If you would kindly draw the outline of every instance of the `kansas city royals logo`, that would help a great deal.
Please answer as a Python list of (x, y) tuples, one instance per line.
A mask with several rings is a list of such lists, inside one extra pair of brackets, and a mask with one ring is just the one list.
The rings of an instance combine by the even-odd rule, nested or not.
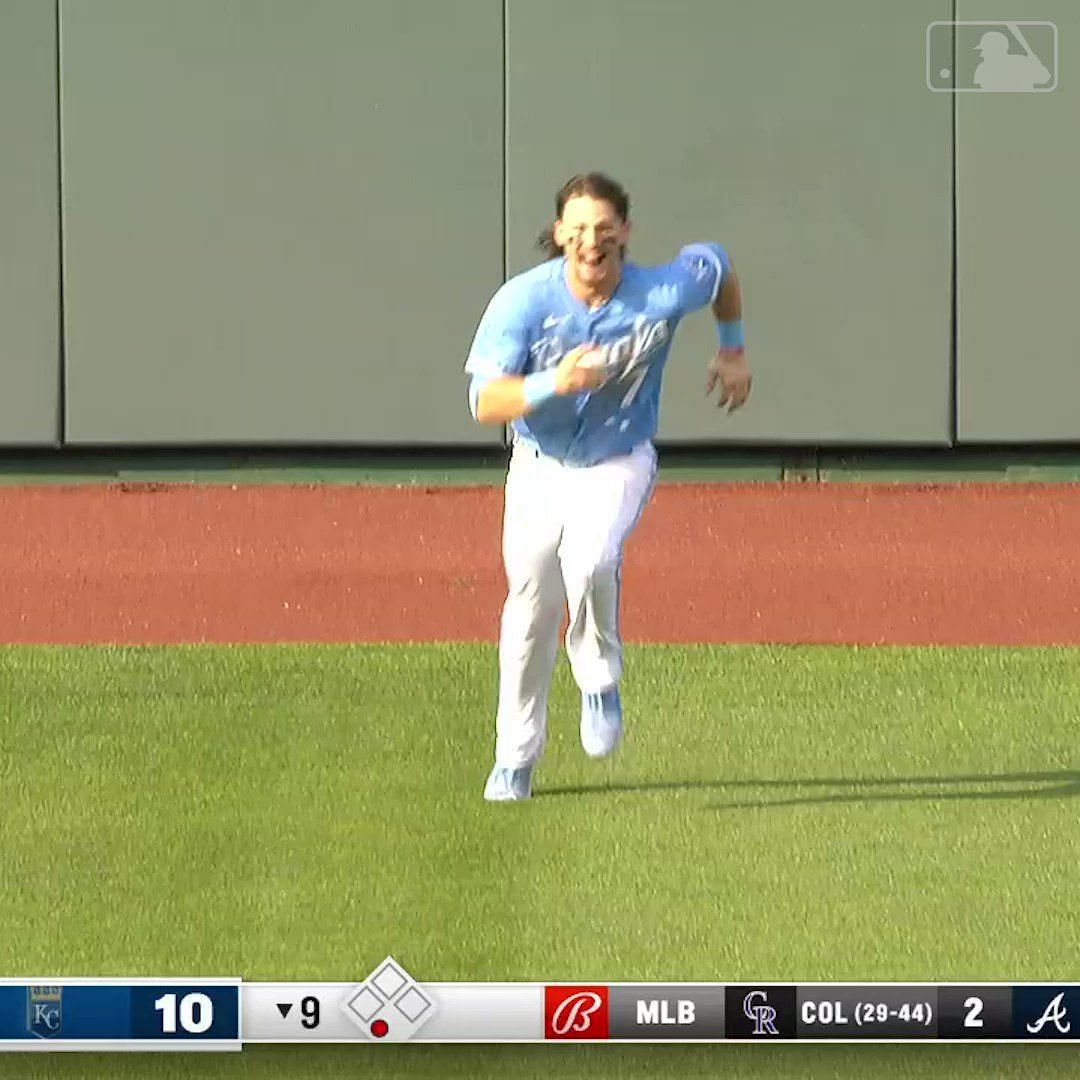
[(56, 1037), (60, 1034), (62, 1021), (62, 986), (51, 986), (33, 985), (28, 988), (27, 997), (27, 1031), (40, 1038)]
[(745, 995), (743, 1003), (743, 1014), (754, 1023), (753, 1035), (757, 1036), (770, 1035), (779, 1035), (779, 1031), (776, 1026), (777, 1010), (767, 1003), (767, 993), (763, 990), (755, 990)]
[(1063, 1035), (1068, 1034), (1071, 1029), (1071, 1021), (1067, 1021), (1067, 1009), (1063, 1002), (1064, 992), (1060, 992), (1049, 1003), (1040, 1017), (1034, 1022), (1026, 1025), (1028, 1032), (1033, 1035), (1039, 1034), (1048, 1023), (1052, 1023), (1059, 1033)]

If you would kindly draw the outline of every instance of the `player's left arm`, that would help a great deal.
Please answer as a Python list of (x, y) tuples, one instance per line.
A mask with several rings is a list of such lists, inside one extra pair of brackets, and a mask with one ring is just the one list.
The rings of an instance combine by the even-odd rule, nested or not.
[(742, 314), (742, 289), (735, 269), (729, 258), (717, 295), (710, 308), (717, 322), (718, 351), (707, 367), (706, 395), (710, 396), (719, 385), (718, 407), (727, 405), (729, 413), (742, 406), (749, 397), (752, 384), (752, 378), (746, 358)]
[(672, 267), (679, 290), (681, 314), (687, 314), (708, 305), (716, 321), (718, 350), (707, 366), (706, 394), (711, 395), (716, 388), (720, 388), (718, 403), (720, 407), (727, 405), (729, 413), (743, 405), (749, 396), (752, 381), (745, 353), (742, 287), (729, 253), (721, 245), (710, 242), (700, 242), (687, 245), (681, 249)]

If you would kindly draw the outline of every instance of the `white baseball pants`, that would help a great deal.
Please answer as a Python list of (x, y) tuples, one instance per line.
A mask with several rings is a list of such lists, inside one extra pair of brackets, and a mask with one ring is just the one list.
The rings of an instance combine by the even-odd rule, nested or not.
[(514, 446), (506, 481), (503, 544), (508, 593), (501, 620), (499, 696), (495, 764), (513, 768), (535, 763), (542, 753), (546, 736), (548, 695), (557, 654), (559, 632), (565, 610), (570, 614), (565, 644), (574, 677), (582, 692), (597, 693), (618, 684), (622, 671), (622, 645), (619, 630), (620, 570), (624, 542), (641, 516), (652, 490), (657, 470), (657, 453), (650, 442), (642, 443), (630, 454), (587, 467), (568, 467), (520, 442)]

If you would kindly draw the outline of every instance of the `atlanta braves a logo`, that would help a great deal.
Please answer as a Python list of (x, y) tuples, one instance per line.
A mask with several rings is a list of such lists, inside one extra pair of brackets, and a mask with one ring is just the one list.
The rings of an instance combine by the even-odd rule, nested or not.
[(1067, 1020), (1067, 1008), (1063, 1003), (1064, 991), (1056, 995), (1049, 1003), (1040, 1017), (1033, 1023), (1026, 1024), (1027, 1030), (1030, 1034), (1039, 1034), (1047, 1024), (1053, 1024), (1059, 1033), (1063, 1035), (1069, 1033), (1071, 1029), (1071, 1021)]
[(545, 991), (545, 1037), (549, 1039), (607, 1039), (609, 1032), (609, 1011), (608, 988), (603, 986), (546, 986)]

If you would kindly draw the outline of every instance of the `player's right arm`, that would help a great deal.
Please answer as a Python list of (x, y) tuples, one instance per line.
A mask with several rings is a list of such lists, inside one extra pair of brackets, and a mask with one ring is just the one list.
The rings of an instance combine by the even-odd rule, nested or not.
[(470, 377), (469, 402), (474, 417), (480, 424), (501, 424), (510, 422), (538, 407), (545, 399), (595, 389), (604, 379), (603, 369), (579, 365), (582, 358), (594, 348), (590, 345), (581, 345), (565, 354), (556, 367), (523, 375), (528, 359), (528, 310), (513, 282), (503, 285), (488, 305), (475, 336), (465, 368)]
[(507, 423), (530, 412), (548, 397), (569, 395), (594, 389), (604, 381), (604, 369), (579, 365), (582, 357), (593, 349), (592, 345), (585, 344), (575, 348), (566, 354), (555, 368), (525, 376), (515, 375), (503, 376), (482, 382), (476, 391), (474, 413), (477, 421), (482, 424)]

